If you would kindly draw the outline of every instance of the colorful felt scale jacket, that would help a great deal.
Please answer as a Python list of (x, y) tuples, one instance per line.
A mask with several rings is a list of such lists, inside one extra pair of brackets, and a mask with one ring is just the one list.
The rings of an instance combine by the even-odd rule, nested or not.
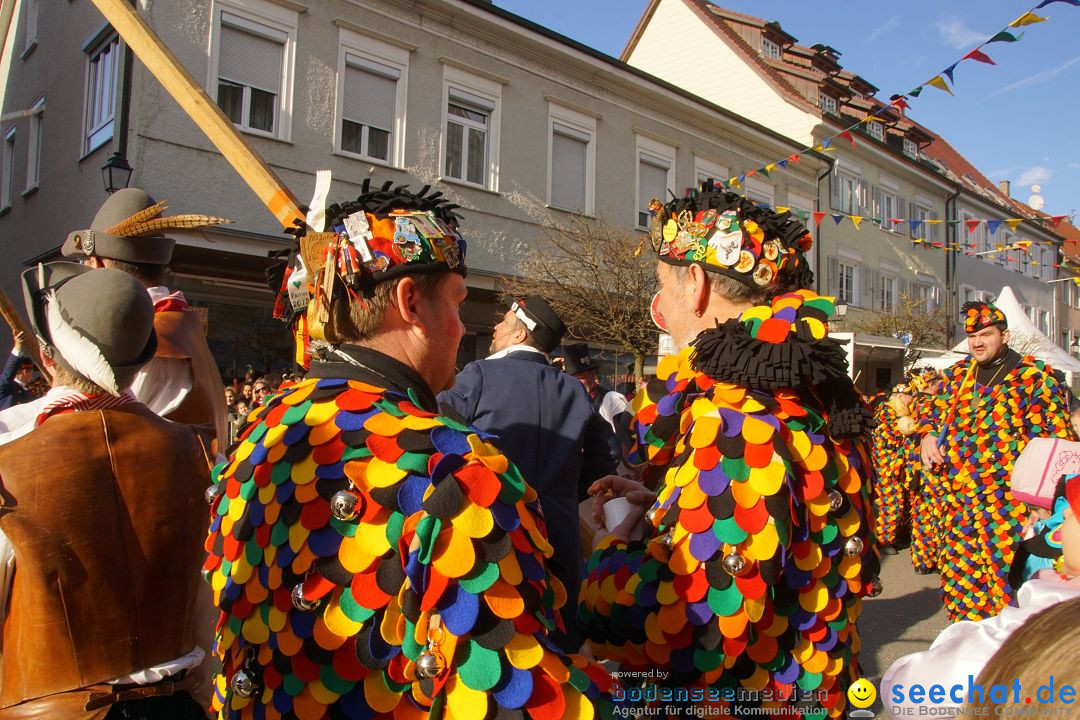
[(872, 450), (876, 479), (873, 489), (873, 499), (875, 515), (875, 540), (880, 545), (891, 545), (897, 542), (899, 533), (910, 526), (910, 503), (905, 466), (908, 438), (902, 434), (898, 426), (899, 415), (889, 400), (879, 404), (875, 412), (876, 425), (872, 435)]
[[(855, 399), (840, 346), (826, 338), (832, 300), (802, 291), (781, 296), (699, 336), (694, 347), (660, 361), (657, 379), (638, 395), (635, 425), (640, 459), (663, 475), (656, 504), (649, 514), (643, 543), (606, 539), (590, 559), (580, 615), (598, 656), (615, 658), (627, 670), (660, 670), (668, 686), (757, 690), (743, 705), (778, 706), (799, 698), (838, 717), (844, 710), (846, 687), (858, 677), (856, 621), (861, 599), (876, 581), (877, 561), (871, 545), (867, 487), (870, 459), (862, 437), (869, 424), (869, 408), (850, 406), (845, 427), (854, 436), (838, 440), (828, 429), (835, 419), (824, 417), (824, 388)], [(818, 372), (824, 365), (833, 368), (828, 382)]]
[(1014, 597), (1007, 578), (1015, 544), (1027, 515), (1027, 507), (1011, 498), (1010, 481), (1012, 465), (1033, 437), (1071, 437), (1065, 389), (1048, 366), (1027, 355), (992, 385), (975, 383), (974, 360), (969, 358), (945, 370), (939, 390), (920, 422), (920, 435), (938, 435), (945, 461), (939, 469), (922, 468), (929, 481), (943, 485), (940, 560), (944, 606), (951, 621), (996, 616)]
[[(455, 419), (434, 412), (434, 398), (414, 372), (373, 350), (348, 350), (366, 369), (343, 363), (314, 364), (310, 378), (285, 389), (252, 414), (231, 459), (216, 471), (224, 493), (214, 501), (205, 570), (221, 611), (216, 652), (225, 668), (217, 679), (214, 706), (222, 718), (399, 718), (444, 717), (477, 720), (499, 710), (500, 716), (552, 720), (608, 715), (608, 674), (578, 657), (560, 655), (546, 638), (565, 593), (544, 564), (551, 551), (533, 491), (503, 455), (481, 435)], [(416, 664), (434, 638), (446, 668), (433, 679), (418, 678)], [(355, 518), (342, 520), (331, 513), (331, 498), (344, 489), (356, 496)], [(251, 673), (258, 687), (251, 698), (241, 697), (229, 684), (241, 669)], [(302, 600), (311, 610), (294, 605), (294, 588), (302, 582)]]

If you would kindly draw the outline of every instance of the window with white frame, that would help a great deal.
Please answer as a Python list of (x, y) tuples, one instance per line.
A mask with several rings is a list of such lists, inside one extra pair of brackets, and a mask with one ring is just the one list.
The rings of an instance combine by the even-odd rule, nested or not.
[(215, 4), (215, 32), (210, 66), (211, 86), (215, 88), (218, 105), (235, 125), (246, 132), (287, 140), (291, 137), (292, 71), (298, 24), (297, 12), (267, 0), (218, 0)]
[(83, 154), (88, 154), (112, 139), (114, 130), (115, 112), (120, 65), (119, 37), (112, 34), (103, 40), (90, 46), (87, 53), (87, 67), (84, 118), (84, 131)]
[(829, 114), (836, 115), (838, 112), (838, 106), (837, 99), (834, 97), (825, 93), (819, 93), (819, 105), (823, 111)]
[(773, 59), (780, 59), (781, 55), (780, 45), (772, 40), (763, 37), (762, 55), (766, 58)]
[(1048, 310), (1037, 310), (1037, 317), (1036, 324), (1040, 331), (1045, 335), (1049, 335), (1050, 331), (1050, 314)]
[(32, 190), (38, 187), (40, 179), (41, 163), (44, 134), (44, 120), (45, 100), (42, 96), (35, 103), (31, 109), (29, 128), (26, 191)]
[(342, 28), (340, 34), (338, 105), (337, 151), (366, 160), (399, 166), (404, 163), (403, 142), (406, 107), (409, 51)]
[(889, 218), (897, 218), (900, 213), (900, 201), (897, 189), (889, 183), (882, 181), (876, 189), (875, 208), (875, 216), (881, 219), (880, 228), (892, 232), (897, 232), (897, 225), (891, 222)]
[(898, 290), (898, 279), (894, 276), (883, 274), (881, 278), (880, 307), (881, 311), (889, 313), (895, 312), (899, 301)]
[[(807, 229), (816, 244), (817, 241), (817, 229), (812, 219), (812, 210), (815, 204), (811, 198), (788, 190), (786, 204), (792, 213)], [(815, 261), (816, 253), (812, 251), (806, 254), (806, 260), (811, 271), (817, 274), (817, 266)]]
[(959, 299), (958, 318), (960, 322), (964, 322), (963, 306), (967, 303), (979, 300), (981, 293), (972, 286), (961, 284), (958, 291)]
[(11, 126), (6, 132), (4, 138), (2, 158), (0, 162), (0, 212), (11, 208), (12, 202), (12, 192), (14, 181), (15, 127)]
[(37, 44), (38, 30), (39, 0), (24, 0), (26, 14), (25, 23), (23, 56), (25, 57)]
[(444, 73), (444, 176), (493, 190), (497, 190), (499, 116), (501, 103), (501, 85), (492, 81), (471, 75), (451, 66), (446, 66)]
[(908, 138), (904, 138), (902, 145), (902, 153), (907, 157), (914, 160), (918, 160), (919, 156), (919, 148), (916, 142)]
[(857, 268), (855, 264), (845, 259), (841, 258), (838, 262), (837, 291), (837, 302), (848, 304), (854, 305), (857, 297), (856, 287), (857, 281)]
[(730, 178), (728, 168), (722, 165), (713, 162), (699, 156), (695, 155), (695, 187), (700, 187), (700, 184), (710, 179), (722, 181), (726, 181)]
[(865, 132), (871, 137), (879, 141), (884, 141), (884, 128), (883, 124), (877, 121), (869, 121), (865, 123)]
[(747, 198), (758, 205), (763, 205), (772, 206), (774, 199), (774, 187), (769, 183), (768, 183), (756, 177), (744, 180), (744, 193)]
[(920, 303), (925, 312), (930, 313), (936, 310), (940, 301), (940, 291), (938, 286), (931, 280), (917, 276), (916, 280), (912, 282), (911, 289), (911, 296)]
[(639, 135), (637, 139), (637, 186), (636, 225), (640, 228), (647, 228), (650, 220), (649, 204), (654, 197), (664, 203), (668, 198), (668, 189), (674, 186), (675, 148)]
[(935, 242), (937, 233), (937, 224), (929, 224), (929, 220), (934, 219), (932, 208), (928, 202), (917, 199), (912, 205), (911, 214), (911, 219), (919, 221), (915, 226), (911, 227), (911, 237), (914, 239), (921, 239)]
[(843, 168), (839, 168), (832, 173), (831, 194), (832, 210), (851, 215), (861, 215), (861, 209), (865, 204), (863, 197), (865, 190), (859, 175)]
[(559, 209), (590, 214), (594, 212), (596, 118), (553, 104), (549, 104), (549, 161), (548, 204)]

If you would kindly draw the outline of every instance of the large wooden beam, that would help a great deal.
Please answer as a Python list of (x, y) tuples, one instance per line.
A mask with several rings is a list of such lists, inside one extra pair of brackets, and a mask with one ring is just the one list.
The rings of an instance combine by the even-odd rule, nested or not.
[(286, 228), (293, 228), (295, 220), (304, 220), (296, 199), (216, 104), (159, 38), (127, 0), (93, 0), (94, 4), (140, 60), (185, 111), (277, 219)]

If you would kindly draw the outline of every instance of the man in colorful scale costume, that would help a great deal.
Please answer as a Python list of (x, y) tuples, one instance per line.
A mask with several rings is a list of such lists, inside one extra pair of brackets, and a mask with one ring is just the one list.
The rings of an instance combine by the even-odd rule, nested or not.
[(950, 620), (976, 620), (996, 615), (1014, 596), (1006, 577), (1027, 511), (1024, 504), (1013, 500), (1010, 488), (1011, 468), (1031, 437), (1072, 437), (1068, 417), (1067, 391), (1048, 366), (1009, 348), (1008, 320), (1000, 309), (987, 302), (968, 302), (962, 309), (971, 357), (946, 369), (936, 395), (920, 422), (922, 469), (929, 482), (940, 484), (945, 494), (940, 532), (940, 565), (944, 606)]
[[(598, 656), (615, 659), (627, 671), (659, 670), (668, 688), (694, 688), (708, 701), (724, 704), (738, 690), (743, 700), (720, 711), (742, 714), (741, 707), (798, 705), (808, 713), (843, 714), (847, 686), (859, 677), (857, 620), (862, 596), (879, 591), (867, 486), (872, 463), (863, 439), (872, 418), (851, 384), (840, 345), (826, 336), (833, 302), (806, 289), (812, 280), (803, 255), (810, 245), (809, 233), (787, 213), (777, 215), (733, 194), (713, 191), (707, 182), (700, 194), (664, 205), (654, 200), (653, 242), (660, 255), (657, 320), (684, 349), (660, 362), (656, 378), (635, 398), (638, 459), (643, 463), (645, 484), (611, 476), (593, 485), (599, 504), (611, 496), (625, 496), (636, 508), (620, 525), (597, 533), (596, 550), (589, 561), (579, 617)], [(645, 538), (628, 541), (645, 514)], [(659, 482), (655, 504), (644, 487)]]
[(909, 477), (906, 468), (908, 437), (915, 431), (915, 422), (911, 415), (913, 392), (905, 382), (894, 387), (889, 397), (875, 408), (875, 427), (872, 432), (872, 450), (876, 479), (872, 492), (875, 512), (875, 540), (883, 554), (897, 554), (896, 546), (910, 533), (911, 519), (911, 496), (908, 484)]
[[(921, 452), (921, 436), (917, 430), (909, 436), (905, 447), (907, 482), (912, 495), (911, 558), (913, 568), (917, 574), (931, 574), (939, 571), (941, 520), (944, 502), (944, 492), (942, 484), (934, 475), (923, 472)], [(940, 380), (939, 373), (930, 369), (925, 369), (913, 378), (911, 384), (915, 394), (912, 404), (912, 415), (917, 425), (933, 403)]]
[(452, 209), (424, 191), (415, 195), (387, 186), (373, 191), (366, 185), (358, 201), (327, 209), (331, 232), (302, 231), (300, 256), (286, 282), (306, 280), (314, 295), (299, 319), (308, 338), (328, 340), (324, 359), (313, 361), (307, 379), (284, 389), (253, 414), (228, 462), (216, 470), (206, 572), (221, 611), (216, 652), (225, 667), (217, 680), (214, 707), (221, 718), (446, 718), (523, 717), (541, 720), (608, 716), (610, 679), (600, 667), (558, 652), (546, 634), (562, 622), (554, 614), (566, 595), (545, 564), (551, 552), (534, 492), (488, 438), (436, 408), (435, 393), (453, 384), (456, 349), (464, 330), (457, 311), (465, 296), (465, 250)]

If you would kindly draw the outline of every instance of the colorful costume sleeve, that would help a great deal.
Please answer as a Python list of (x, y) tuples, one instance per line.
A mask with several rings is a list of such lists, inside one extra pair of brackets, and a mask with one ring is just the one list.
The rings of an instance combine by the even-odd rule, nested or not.
[(874, 571), (869, 540), (869, 511), (863, 479), (869, 471), (869, 456), (861, 443), (829, 441), (823, 416), (806, 408), (792, 390), (760, 395), (692, 373), (685, 353), (662, 360), (657, 373), (662, 379), (650, 385), (637, 407), (636, 436), (648, 463), (667, 466), (656, 504), (649, 514), (645, 541), (628, 543), (608, 538), (590, 558), (579, 615), (598, 656), (609, 657), (631, 670), (661, 669), (669, 674), (666, 682), (674, 686), (736, 685), (757, 690), (821, 691), (831, 715), (842, 712), (842, 693), (856, 676), (858, 637), (853, 622)]
[(1021, 375), (1026, 381), (1029, 377), (1034, 390), (1030, 407), (1028, 408), (1030, 422), (1026, 425), (1029, 439), (1036, 437), (1058, 437), (1068, 439), (1074, 439), (1069, 417), (1069, 389), (1059, 382), (1053, 370), (1046, 364), (1029, 358), (1032, 365), (1031, 371), (1026, 371)]
[(429, 714), (478, 719), (497, 712), (543, 720), (594, 717), (594, 706), (604, 706), (610, 680), (601, 667), (558, 653), (545, 635), (556, 623), (552, 610), (564, 602), (565, 592), (544, 565), (551, 549), (535, 505), (535, 494), (505, 457), (466, 426), (417, 408), (416, 399), (347, 380), (311, 379), (286, 389), (253, 415), (230, 462), (216, 469), (218, 495), (214, 501), (205, 571), (221, 611), (215, 652), (223, 664), (213, 703), (221, 718), (295, 717), (305, 720), (327, 717), (425, 718)]
[(920, 438), (928, 434), (937, 436), (942, 430), (942, 425), (946, 422), (952, 400), (950, 393), (959, 390), (958, 375), (961, 379), (966, 373), (968, 366), (967, 362), (962, 361), (942, 372), (942, 376), (936, 388), (932, 389), (926, 401), (921, 404), (921, 411), (917, 418), (919, 423), (917, 434)]

